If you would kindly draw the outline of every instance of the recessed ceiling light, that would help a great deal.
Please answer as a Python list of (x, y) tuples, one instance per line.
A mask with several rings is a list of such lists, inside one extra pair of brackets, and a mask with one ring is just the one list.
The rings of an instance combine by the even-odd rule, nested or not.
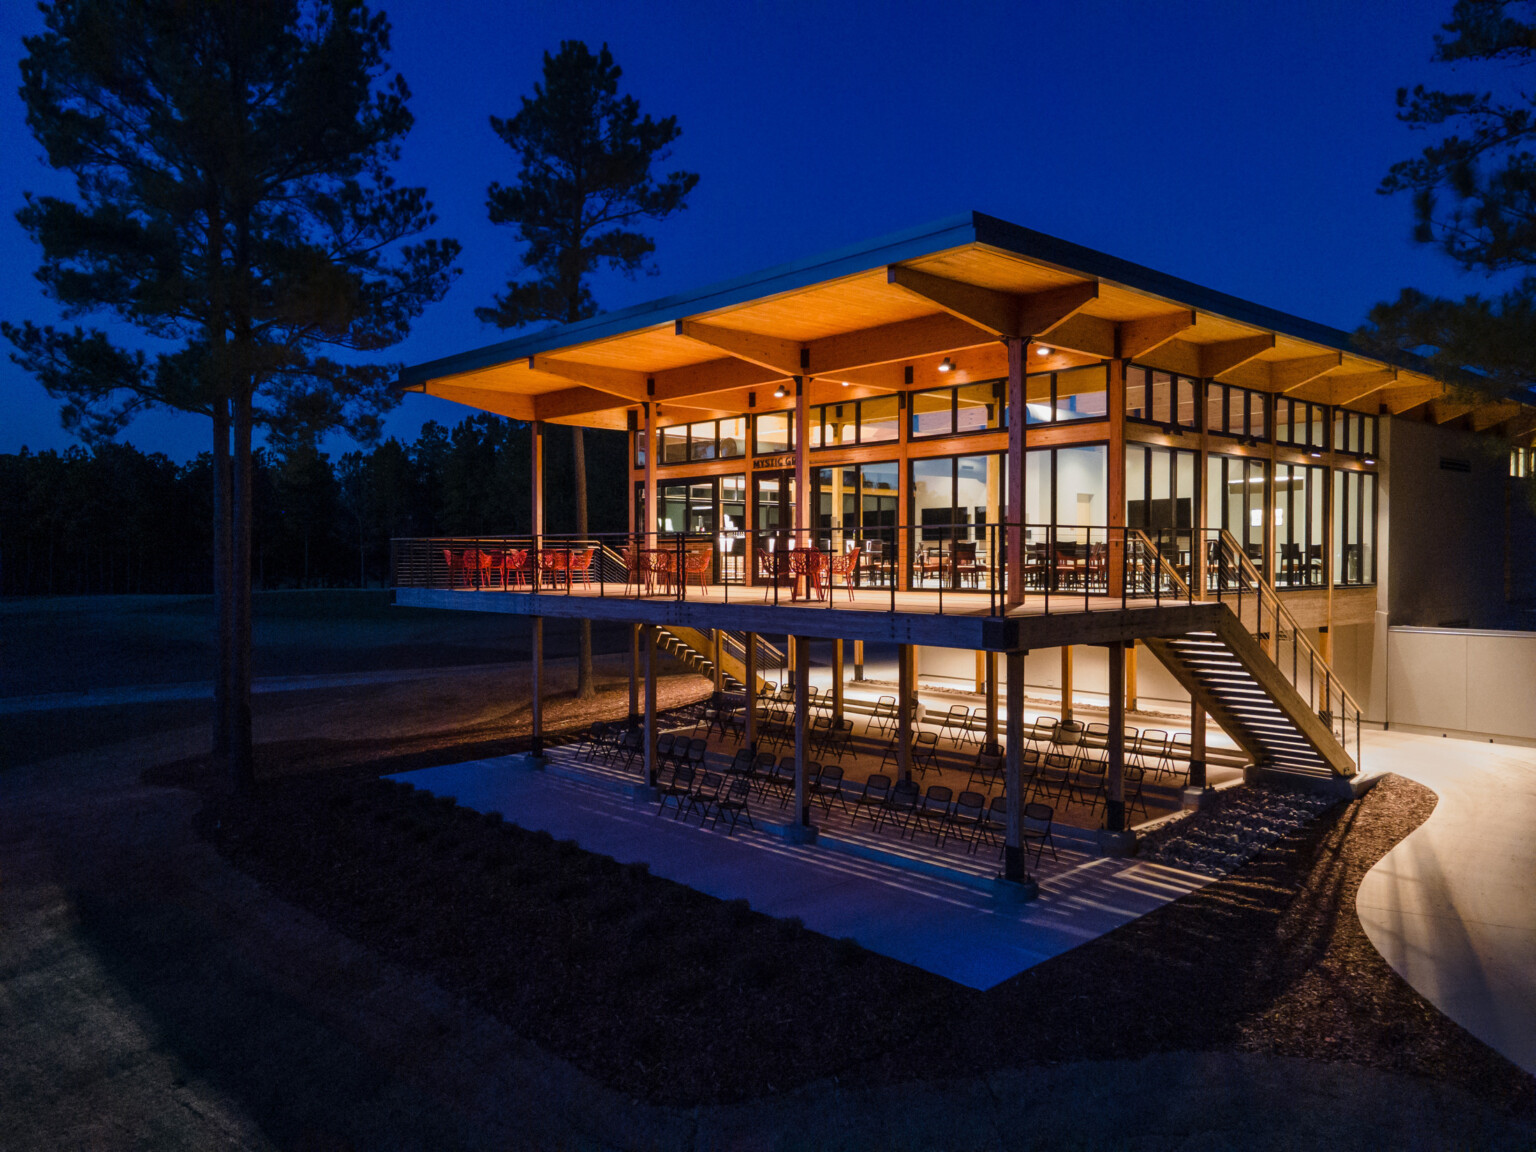
[(849, 387), (850, 385), (848, 381), (842, 381), (841, 386), (845, 388)]
[(1043, 357), (1051, 354), (1052, 349), (1044, 345), (1036, 347), (1036, 354)]

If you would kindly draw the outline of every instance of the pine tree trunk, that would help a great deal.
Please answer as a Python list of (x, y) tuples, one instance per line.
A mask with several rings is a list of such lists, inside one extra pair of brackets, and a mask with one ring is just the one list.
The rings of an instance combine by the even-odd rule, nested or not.
[(230, 784), (237, 793), (250, 794), (255, 784), (252, 739), (251, 692), (251, 558), (252, 470), (251, 466), (252, 400), (246, 391), (233, 401), (232, 490), (231, 545), (230, 549), (233, 629), (230, 686), (231, 724), (229, 762)]
[(214, 516), (213, 533), (213, 593), (217, 642), (217, 664), (214, 689), (215, 705), (213, 756), (216, 766), (228, 774), (231, 724), (230, 685), (233, 631), (230, 547), (229, 419), (227, 401), (220, 397), (213, 404), (213, 455), (212, 459)]
[[(588, 500), (583, 427), (573, 425), (573, 462), (575, 477), (576, 530), (579, 536), (586, 537), (588, 533)], [(596, 696), (592, 646), (592, 629), (590, 619), (582, 618), (579, 622), (578, 649), (578, 673), (576, 695), (579, 700), (588, 700)], [(601, 558), (594, 556), (594, 564), (601, 564)]]

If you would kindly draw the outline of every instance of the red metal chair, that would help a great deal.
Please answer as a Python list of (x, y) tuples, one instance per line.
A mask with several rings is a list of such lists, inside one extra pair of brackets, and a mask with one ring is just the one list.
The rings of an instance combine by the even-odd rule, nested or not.
[(540, 553), (540, 566), (546, 582), (552, 586), (563, 582), (568, 579), (569, 571), (570, 553), (564, 549), (542, 549)]
[[(854, 600), (854, 587), (860, 548), (855, 548), (848, 553), (823, 557), (822, 572), (828, 597), (840, 576), (843, 580), (849, 601)], [(831, 563), (824, 563), (829, 559)]]
[(712, 552), (706, 548), (690, 550), (685, 554), (684, 562), (685, 568), (685, 581), (696, 578), (698, 586), (702, 592), (713, 559)]
[(596, 547), (588, 547), (569, 553), (569, 559), (568, 570), (571, 582), (576, 582), (579, 574), (580, 582), (584, 585), (589, 585), (591, 581), (591, 568), (597, 551)]
[(463, 575), (465, 588), (469, 587), (469, 577), (465, 562), (465, 556), (461, 553), (457, 554), (451, 549), (445, 547), (442, 551), (448, 572), (448, 580), (450, 589), (455, 587), (455, 573)]
[(513, 549), (506, 552), (504, 556), (504, 580), (510, 582), (510, 586), (526, 586), (529, 582), (529, 554), (527, 549)]
[(505, 591), (506, 583), (505, 553), (499, 550), (481, 549), (479, 555), (479, 564), (481, 575), (481, 588), (490, 587), (490, 575), (494, 572), (497, 577), (497, 586)]

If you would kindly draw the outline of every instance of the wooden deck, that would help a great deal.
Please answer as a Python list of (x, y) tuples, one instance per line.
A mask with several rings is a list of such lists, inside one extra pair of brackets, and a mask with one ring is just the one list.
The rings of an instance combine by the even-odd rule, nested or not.
[(776, 604), (761, 589), (730, 585), (691, 586), (682, 600), (675, 593), (639, 595), (618, 585), (579, 585), (540, 591), (402, 587), (395, 590), (395, 604), (405, 606), (732, 630), (1001, 651), (1053, 647), (1063, 643), (1104, 643), (1211, 628), (1225, 606), (1208, 602), (1189, 603), (1075, 594), (1030, 595), (1023, 604), (1005, 612), (987, 593), (918, 591), (855, 590), (851, 598), (840, 589), (832, 601), (793, 600), (783, 593)]

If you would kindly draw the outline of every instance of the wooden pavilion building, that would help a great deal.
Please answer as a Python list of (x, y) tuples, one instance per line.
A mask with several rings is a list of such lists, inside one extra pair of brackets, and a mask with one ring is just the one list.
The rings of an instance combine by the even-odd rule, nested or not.
[[(899, 740), (906, 771), (918, 649), (960, 650), (985, 695), (986, 736), (1007, 748), (1007, 878), (1024, 878), (1018, 835), (1026, 653), (1056, 650), (1064, 713), (1071, 719), (1074, 652), (1099, 652), (1110, 707), (1106, 831), (1124, 832), (1122, 711), (1136, 694), (1137, 652), (1148, 652), (1191, 701), (1190, 787), (1203, 788), (1203, 729), (1208, 715), (1252, 758), (1254, 772), (1342, 790), (1354, 787), (1360, 722), (1370, 719), (1391, 603), (1389, 572), (1453, 593), (1448, 611), (1472, 617), (1500, 594), (1411, 520), (1429, 460), (1447, 458), (1444, 438), (1504, 434), (1528, 462), (1536, 410), (1461, 397), (1412, 363), (1364, 356), (1345, 334), (975, 212), (706, 288), (406, 369), (400, 385), (533, 425), (533, 538), (395, 542), (397, 603), (533, 616), (536, 670), (545, 615), (630, 623), (644, 664), (645, 764), (654, 783), (654, 653), (659, 643), (691, 647), (721, 684), (740, 684), (750, 729), (765, 656), (761, 635), (786, 636), (796, 687), (797, 810), (802, 827), (812, 822), (806, 794), (807, 638), (833, 640), (838, 716), (844, 663), (870, 641), (899, 645)], [(629, 533), (578, 540), (543, 532), (542, 426), (548, 423), (623, 430), (630, 435)], [(1487, 556), (1507, 547), (1495, 519), (1460, 527)], [(1399, 456), (1407, 479), (1392, 493)]]

